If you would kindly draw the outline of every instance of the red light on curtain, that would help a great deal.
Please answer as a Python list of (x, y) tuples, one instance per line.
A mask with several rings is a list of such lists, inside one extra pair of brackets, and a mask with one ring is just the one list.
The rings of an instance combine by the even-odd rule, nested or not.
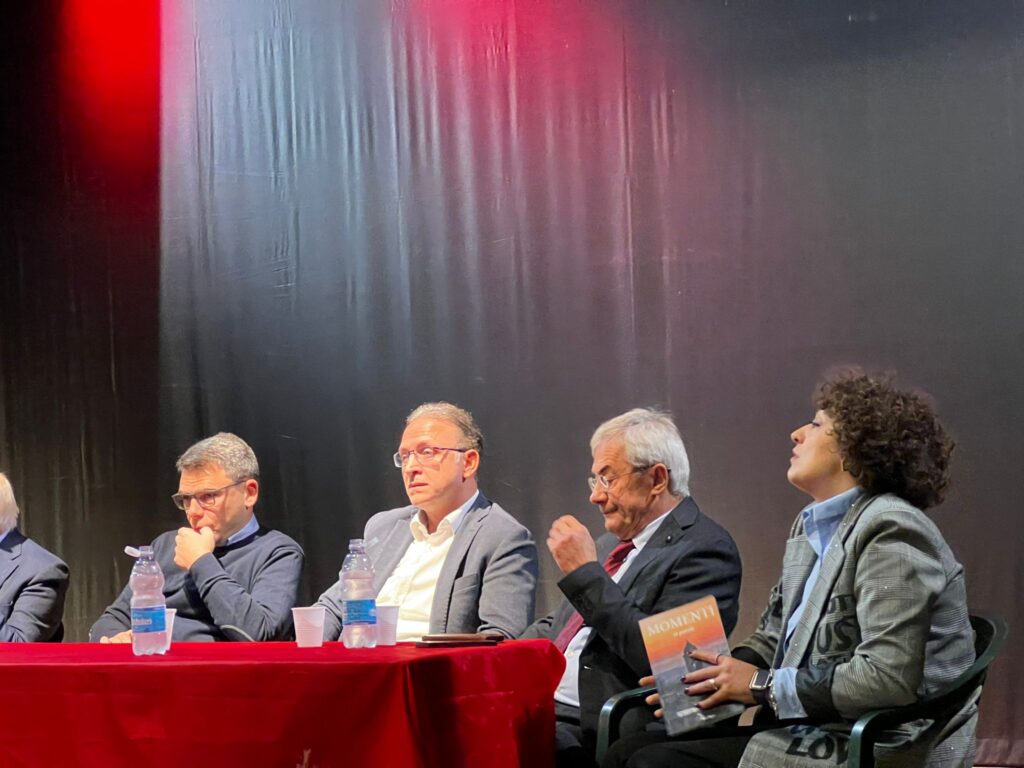
[(108, 188), (124, 190), (152, 184), (152, 171), (159, 165), (160, 0), (65, 0), (62, 21), (62, 100), (69, 115), (72, 134), (68, 138), (78, 150), (76, 158), (93, 178), (102, 178)]

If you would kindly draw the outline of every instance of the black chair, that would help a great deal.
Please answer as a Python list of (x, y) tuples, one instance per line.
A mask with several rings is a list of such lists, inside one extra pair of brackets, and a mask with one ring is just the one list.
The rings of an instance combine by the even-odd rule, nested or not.
[[(614, 742), (618, 740), (622, 719), (629, 710), (645, 704), (646, 697), (658, 690), (653, 685), (641, 688), (632, 689), (610, 697), (603, 706), (599, 716), (595, 755), (595, 760), (598, 765), (602, 764), (607, 751)], [(722, 738), (740, 736), (750, 736), (762, 730), (776, 729), (792, 725), (807, 724), (813, 722), (808, 718), (780, 720), (762, 715), (761, 710), (757, 710), (753, 722), (745, 725), (739, 725), (739, 716), (721, 722), (711, 727), (695, 730), (672, 737), (676, 740), (689, 740)]]
[[(1002, 617), (980, 613), (969, 616), (975, 636), (976, 661), (967, 670), (945, 688), (911, 705), (873, 710), (862, 715), (854, 724), (850, 734), (847, 768), (871, 768), (875, 765), (874, 748), (883, 732), (896, 726), (922, 719), (928, 719), (944, 725), (973, 697), (978, 697), (989, 667), (1008, 637), (1008, 625)], [(644, 699), (656, 690), (653, 686), (623, 692), (612, 697), (604, 704), (599, 717), (596, 756), (598, 764), (602, 762), (609, 747), (619, 736), (619, 729), (624, 713), (644, 704)], [(705, 739), (754, 734), (759, 731), (779, 728), (808, 721), (767, 721), (741, 726), (733, 723), (690, 732), (677, 738)], [(942, 728), (932, 728), (937, 734)]]
[(1000, 616), (979, 613), (970, 615), (971, 626), (974, 630), (976, 659), (969, 669), (944, 689), (911, 705), (873, 710), (862, 715), (855, 723), (850, 736), (848, 762), (850, 768), (872, 768), (874, 764), (874, 747), (881, 734), (889, 728), (920, 719), (929, 719), (943, 724), (951, 719), (967, 702), (972, 696), (980, 696), (980, 689), (985, 680), (988, 668), (995, 658), (1008, 636), (1008, 623)]

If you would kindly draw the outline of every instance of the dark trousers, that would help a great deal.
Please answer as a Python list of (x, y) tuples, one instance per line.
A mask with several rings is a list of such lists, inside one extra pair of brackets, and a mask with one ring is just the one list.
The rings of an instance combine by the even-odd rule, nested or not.
[(594, 754), (585, 747), (580, 723), (580, 712), (578, 708), (556, 701), (555, 705), (556, 727), (556, 768), (595, 768)]
[(746, 736), (707, 739), (675, 740), (659, 729), (628, 736), (613, 743), (600, 768), (736, 768), (750, 737)]

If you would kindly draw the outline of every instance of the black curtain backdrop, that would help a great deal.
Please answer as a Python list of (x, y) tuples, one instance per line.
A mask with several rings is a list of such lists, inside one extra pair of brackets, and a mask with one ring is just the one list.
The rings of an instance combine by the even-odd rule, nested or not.
[[(76, 640), (127, 578), (122, 548), (175, 526), (173, 459), (191, 441), (217, 430), (234, 430), (252, 443), (264, 467), (259, 517), (299, 539), (307, 553), (304, 602), (334, 579), (346, 544), (374, 511), (404, 502), (400, 478), (389, 462), (406, 413), (423, 400), (448, 399), (472, 409), (486, 433), (482, 488), (532, 529), (543, 550), (539, 612), (555, 604), (557, 573), (542, 544), (552, 519), (568, 512), (601, 530), (586, 494), (590, 433), (601, 420), (639, 404), (672, 409), (691, 453), (694, 498), (735, 535), (746, 565), (739, 637), (750, 629), (779, 570), (786, 529), (806, 499), (785, 483), (790, 431), (811, 416), (810, 391), (825, 369), (853, 361), (931, 391), (957, 443), (954, 490), (933, 515), (967, 569), (971, 607), (1002, 612), (1019, 629), (1022, 548), (1015, 530), (1013, 446), (1023, 425), (1017, 382), (1024, 371), (1024, 216), (1024, 4), (1017, 2), (628, 2), (624, 0), (318, 1), (165, 3), (158, 28), (151, 15), (118, 22), (134, 44), (88, 78), (88, 58), (69, 59), (105, 30), (69, 13), (81, 0), (21, 12), (34, 35), (13, 41), (5, 60), (19, 81), (5, 124), (4, 253), (0, 308), (0, 467), (12, 473), (28, 532), (69, 560), (74, 573), (67, 621)], [(1014, 642), (994, 669), (983, 706), (979, 764), (1024, 765), (1016, 694), (1024, 663)], [(103, 109), (81, 95), (98, 81)]]
[(155, 511), (166, 505), (166, 485), (158, 485), (159, 160), (159, 6), (154, 2), (126, 3), (119, 0), (45, 0), (11, 4), (0, 27), (0, 306), (0, 469), (10, 476), (20, 505), (22, 530), (68, 562), (72, 576), (64, 616), (66, 640), (85, 640), (90, 625), (126, 582), (132, 563), (122, 553), (123, 544), (153, 539)]

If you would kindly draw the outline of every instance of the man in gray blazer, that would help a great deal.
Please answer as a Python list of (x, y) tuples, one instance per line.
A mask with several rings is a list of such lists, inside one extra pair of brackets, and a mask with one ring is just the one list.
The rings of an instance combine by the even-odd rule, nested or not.
[[(426, 634), (447, 633), (496, 632), (512, 639), (533, 620), (538, 564), (536, 547), (529, 531), (498, 505), (478, 491), (477, 478), (483, 442), (481, 432), (469, 412), (448, 403), (426, 403), (409, 414), (394, 463), (401, 471), (410, 505), (375, 514), (364, 527), (365, 548), (374, 566), (374, 582), (378, 603), (399, 605), (397, 640), (413, 640)], [(326, 607), (325, 640), (337, 640), (341, 634), (343, 593), (340, 580), (322, 594), (316, 604)]]
[(26, 642), (55, 640), (60, 628), (66, 591), (68, 586), (69, 572), (65, 563), (24, 535), (15, 527), (19, 511), (10, 482), (4, 474), (0, 472), (0, 642)]

